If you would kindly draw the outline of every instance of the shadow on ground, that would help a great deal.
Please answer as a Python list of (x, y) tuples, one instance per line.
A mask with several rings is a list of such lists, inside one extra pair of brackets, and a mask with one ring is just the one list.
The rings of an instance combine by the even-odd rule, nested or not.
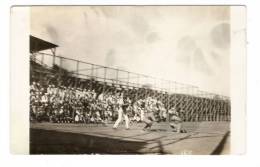
[(83, 134), (79, 134), (66, 132), (62, 132), (50, 130), (36, 129), (30, 129), (30, 154), (96, 154), (94, 153), (103, 154), (138, 154), (137, 150), (142, 149), (147, 142), (140, 142), (130, 141), (126, 142), (122, 140), (103, 137), (93, 136)]
[(223, 154), (223, 148), (229, 151), (229, 146), (226, 141), (229, 134), (229, 123), (210, 123), (202, 123), (198, 124), (190, 123), (184, 126), (188, 133), (180, 134), (173, 133), (169, 127), (167, 130), (168, 125), (159, 124), (150, 131), (148, 132), (140, 131), (140, 127), (134, 126), (131, 132), (123, 130), (117, 131), (113, 131), (111, 127), (107, 129), (103, 127), (93, 127), (87, 128), (82, 125), (68, 125), (44, 124), (31, 124), (30, 133), (30, 154), (181, 154), (180, 150), (187, 149), (193, 151), (192, 154), (214, 154), (212, 155)]

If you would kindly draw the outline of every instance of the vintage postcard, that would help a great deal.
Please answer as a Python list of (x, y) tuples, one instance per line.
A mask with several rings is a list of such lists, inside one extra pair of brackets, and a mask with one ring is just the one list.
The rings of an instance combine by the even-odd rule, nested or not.
[(212, 155), (243, 154), (245, 150), (245, 104), (246, 16), (246, 8), (242, 6), (166, 6), (44, 6), (12, 7), (11, 12), (11, 142), (11, 152), (18, 154), (154, 154), (193, 155)]

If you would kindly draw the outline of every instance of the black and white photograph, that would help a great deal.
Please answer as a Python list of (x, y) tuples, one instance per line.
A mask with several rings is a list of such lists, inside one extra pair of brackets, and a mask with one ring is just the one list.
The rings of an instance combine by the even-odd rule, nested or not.
[(28, 72), (29, 82), (28, 88), (29, 98), (28, 106), (29, 142), (29, 154), (131, 154), (212, 155), (231, 155), (231, 139), (232, 133), (231, 122), (233, 121), (231, 100), (231, 47), (232, 43), (231, 34), (231, 6), (113, 6), (107, 6), (31, 6), (29, 12), (30, 17), (28, 58), (29, 68)]

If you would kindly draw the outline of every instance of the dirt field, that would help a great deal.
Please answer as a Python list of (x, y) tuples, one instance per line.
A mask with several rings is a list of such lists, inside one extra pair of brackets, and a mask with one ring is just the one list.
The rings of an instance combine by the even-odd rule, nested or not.
[(123, 126), (120, 126), (117, 130), (113, 130), (111, 123), (106, 127), (99, 125), (73, 124), (36, 123), (31, 123), (30, 134), (30, 153), (33, 154), (192, 154), (196, 155), (201, 154), (205, 155), (212, 154), (229, 154), (229, 138), (230, 122), (186, 122), (182, 125), (188, 132), (180, 134), (173, 132), (167, 123), (155, 123), (150, 131), (142, 131), (143, 124), (136, 124), (132, 125), (130, 130), (125, 130)]

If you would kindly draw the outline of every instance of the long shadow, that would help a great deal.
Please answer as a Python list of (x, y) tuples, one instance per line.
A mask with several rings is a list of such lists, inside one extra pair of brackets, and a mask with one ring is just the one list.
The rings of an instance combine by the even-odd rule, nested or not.
[(230, 131), (228, 131), (224, 136), (220, 143), (219, 144), (211, 154), (212, 155), (220, 155), (220, 154), (223, 150), (225, 144), (230, 133)]
[[(186, 139), (191, 138), (189, 137), (193, 135), (187, 135), (187, 136), (180, 138), (177, 139), (172, 142), (165, 144), (159, 143), (159, 146), (162, 148), (168, 145), (174, 144)], [(157, 146), (153, 146), (155, 147), (150, 147), (150, 149), (153, 149), (159, 147)]]
[(135, 138), (139, 136), (143, 136), (148, 135), (153, 133), (149, 132), (145, 133), (129, 136), (125, 136), (115, 135), (117, 136), (113, 135), (107, 134), (95, 132), (89, 132), (89, 134), (102, 136), (106, 136), (112, 138), (120, 140), (126, 140), (126, 138), (128, 142), (129, 140), (130, 139), (138, 141), (143, 141), (147, 142), (161, 139), (165, 137), (167, 136), (156, 137), (158, 138), (149, 139)]
[(156, 142), (158, 143), (159, 151), (160, 154), (166, 154), (166, 152), (165, 152), (161, 141), (159, 140)]
[(137, 151), (145, 146), (146, 142), (140, 142), (130, 141), (126, 142), (122, 140), (107, 138), (109, 137), (100, 137), (88, 135), (72, 133), (68, 132), (61, 132), (50, 130), (34, 129), (30, 129), (30, 154), (141, 154)]
[[(189, 138), (187, 139), (193, 139), (200, 138), (198, 139), (205, 138), (212, 138), (221, 136), (223, 135), (218, 135), (204, 136), (196, 136), (190, 137), (193, 135), (189, 135)], [(164, 141), (171, 141), (174, 139), (164, 139)], [(182, 139), (187, 137), (186, 136), (182, 138), (176, 138), (176, 140)]]
[[(161, 142), (159, 146), (160, 146), (160, 147), (164, 147), (168, 145), (175, 144), (184, 140), (189, 139), (193, 139), (200, 138), (198, 139), (205, 138), (211, 138), (221, 136), (224, 134), (221, 135), (221, 134), (216, 135), (204, 136), (192, 136), (200, 133), (197, 133), (199, 132), (191, 134), (190, 134), (186, 136), (180, 138), (176, 138), (176, 139), (172, 141), (172, 139), (164, 139), (164, 141), (171, 141), (173, 142), (162, 144)], [(219, 145), (223, 147), (224, 144), (221, 144), (222, 141), (223, 143), (223, 141), (222, 139), (220, 143)], [(153, 148), (159, 147), (157, 146), (153, 146), (155, 147), (150, 147), (150, 149), (155, 149)], [(226, 141), (227, 134), (225, 134), (226, 135), (222, 138), (225, 138)], [(221, 150), (219, 151), (220, 150), (216, 150), (219, 152), (223, 149), (221, 148), (219, 148)], [(220, 146), (216, 147), (218, 148)], [(156, 144), (156, 141), (155, 142)]]
[[(104, 137), (102, 136), (113, 138), (122, 140), (127, 139), (125, 140), (129, 141), (129, 139), (136, 141), (149, 141), (161, 139), (163, 137), (154, 138), (149, 140), (140, 138), (138, 138), (136, 137), (152, 134), (152, 131), (148, 132), (143, 132), (139, 134), (131, 135), (127, 136), (123, 136), (118, 134), (116, 135), (112, 135), (107, 133), (103, 133), (92, 131), (88, 132), (88, 135), (99, 135), (97, 136)], [(65, 129), (66, 126), (61, 126), (64, 124), (58, 124), (58, 127), (57, 124), (55, 130), (51, 124), (50, 128), (49, 126), (45, 126), (45, 128), (48, 128), (44, 130), (50, 130), (59, 132), (70, 133), (75, 133), (79, 132), (74, 130), (76, 129)], [(78, 124), (76, 127), (74, 124), (73, 128), (78, 127), (85, 127), (85, 125), (83, 124)], [(119, 129), (115, 131), (121, 131), (121, 129)], [(84, 135), (84, 131), (81, 130), (80, 132), (83, 132)], [(31, 129), (39, 129), (34, 127), (34, 128)], [(73, 126), (67, 126), (70, 128)], [(98, 126), (92, 126), (96, 128)], [(104, 130), (107, 131), (107, 130), (108, 129)], [(41, 127), (40, 129), (42, 129)], [(138, 130), (140, 130), (139, 128)]]

